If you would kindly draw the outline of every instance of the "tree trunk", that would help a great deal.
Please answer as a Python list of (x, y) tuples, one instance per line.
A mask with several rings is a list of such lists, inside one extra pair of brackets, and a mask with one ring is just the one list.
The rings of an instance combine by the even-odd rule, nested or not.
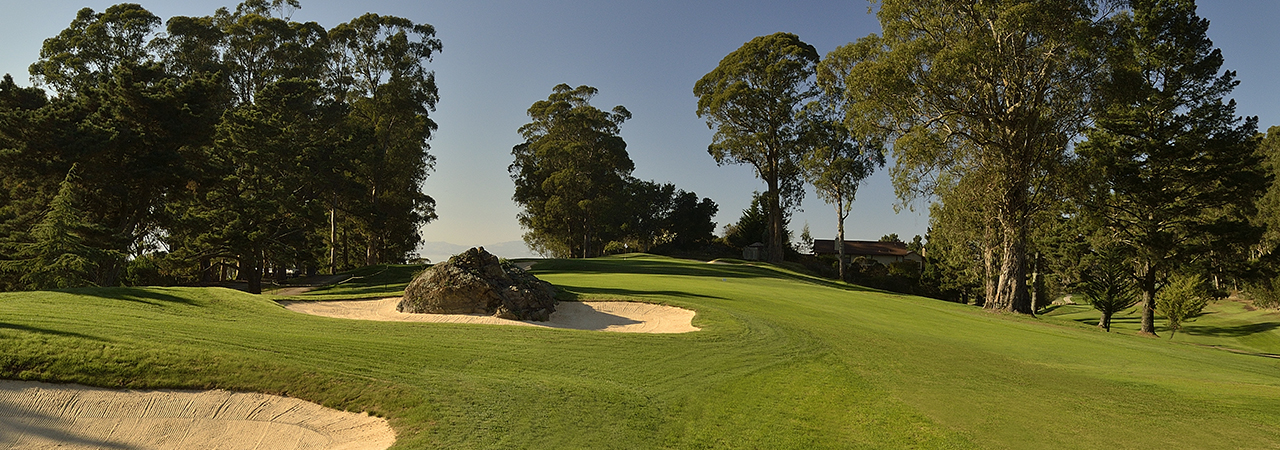
[(1032, 258), (1031, 279), (1029, 288), (1030, 294), (1030, 303), (1032, 311), (1038, 311), (1041, 307), (1045, 299), (1042, 298), (1042, 279), (1039, 272), (1040, 260), (1040, 255), (1037, 251)]
[(336, 225), (336, 206), (332, 204), (330, 209), (329, 252), (329, 274), (331, 275), (336, 274), (336, 248), (337, 244)]
[(589, 247), (590, 243), (591, 235), (590, 217), (588, 216), (584, 221), (584, 229), (582, 251), (581, 256), (585, 259), (590, 257)]
[(984, 231), (983, 250), (983, 260), (984, 264), (983, 271), (984, 288), (983, 307), (987, 309), (995, 309), (997, 305), (996, 301), (997, 285), (997, 278), (995, 264), (994, 225), (988, 222)]
[[(1014, 236), (1008, 236), (1006, 241), (1002, 247), (1002, 258), (996, 293), (995, 308), (1018, 313), (1032, 314), (1026, 281), (1025, 248), (1025, 242)], [(1013, 235), (1018, 231), (1012, 231)]]
[[(1031, 210), (1026, 183), (1016, 178), (1002, 183), (1001, 190), (1002, 194), (996, 207), (996, 223), (999, 228), (1001, 239), (1001, 257), (1000, 272), (996, 288), (995, 309), (1034, 315), (1030, 297), (1027, 288), (1027, 265), (1026, 256)], [(1018, 173), (1016, 168), (1009, 173)]]
[(1142, 299), (1143, 309), (1141, 323), (1140, 334), (1153, 336), (1157, 336), (1154, 326), (1154, 320), (1156, 289), (1156, 275), (1149, 261), (1145, 266), (1145, 273), (1141, 275), (1139, 282), (1142, 293)]
[(843, 220), (840, 220), (838, 224), (838, 234), (835, 244), (838, 254), (838, 258), (839, 276), (842, 281), (847, 281), (846, 270), (847, 263), (845, 254), (844, 235), (844, 225)]
[(202, 257), (200, 260), (200, 286), (208, 286), (212, 282), (213, 274), (213, 268), (210, 257)]
[(93, 282), (99, 286), (104, 287), (111, 287), (119, 285), (120, 275), (123, 271), (125, 262), (122, 258), (110, 257), (102, 261), (104, 268), (94, 277), (90, 274), (91, 278), (96, 278)]
[(239, 262), (240, 269), (248, 284), (247, 291), (252, 294), (261, 294), (262, 282), (261, 254), (255, 251), (241, 257)]
[(283, 284), (287, 279), (287, 270), (286, 266), (277, 261), (278, 262), (273, 263), (273, 267), (274, 281), (278, 284)]
[(780, 207), (780, 193), (779, 193), (776, 179), (771, 179), (768, 184), (769, 190), (766, 194), (766, 202), (769, 214), (769, 241), (767, 249), (768, 254), (767, 259), (768, 263), (778, 264), (783, 262), (784, 251), (783, 244), (783, 217)]
[(1027, 231), (1024, 219), (1016, 218), (1005, 218), (1001, 222), (1004, 233), (1003, 238), (1000, 273), (996, 289), (995, 309), (1034, 315), (1028, 290), (1026, 277), (1027, 273), (1026, 259)]
[(1108, 332), (1110, 331), (1111, 318), (1112, 314), (1108, 312), (1103, 312), (1098, 327), (1102, 328)]
[[(369, 224), (371, 228), (367, 233), (368, 239), (366, 250), (366, 260), (365, 264), (370, 266), (377, 263), (377, 251), (375, 247), (378, 243), (378, 239), (375, 235), (380, 222), (378, 219), (381, 213), (379, 205), (379, 195), (380, 177), (375, 176), (371, 193), (371, 205), (373, 216)], [(385, 159), (385, 147), (382, 152)]]

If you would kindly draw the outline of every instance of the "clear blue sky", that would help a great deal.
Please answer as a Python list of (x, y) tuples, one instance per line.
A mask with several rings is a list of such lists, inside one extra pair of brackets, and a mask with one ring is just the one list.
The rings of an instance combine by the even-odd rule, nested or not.
[[(304, 0), (292, 19), (317, 22), (328, 28), (367, 12), (395, 15), (435, 26), (445, 49), (430, 64), (438, 79), (441, 99), (434, 117), (440, 127), (430, 144), (438, 165), (423, 187), (436, 201), (440, 219), (424, 227), (423, 240), (473, 246), (520, 240), (522, 232), (515, 218), (519, 208), (509, 199), (514, 189), (506, 170), (511, 161), (510, 148), (522, 141), (515, 130), (527, 121), (525, 110), (559, 83), (592, 85), (601, 91), (592, 104), (605, 109), (624, 104), (635, 116), (621, 128), (639, 178), (671, 183), (714, 200), (720, 207), (719, 226), (736, 221), (754, 191), (765, 189), (747, 166), (717, 166), (705, 150), (713, 134), (696, 115), (692, 85), (724, 56), (755, 36), (781, 31), (793, 32), (823, 53), (880, 29), (866, 1), (568, 1), (546, 2), (496, 1), (332, 1)], [(1210, 36), (1226, 55), (1225, 68), (1238, 71), (1241, 84), (1235, 93), (1241, 115), (1259, 115), (1261, 130), (1280, 123), (1280, 54), (1280, 31), (1273, 22), (1280, 16), (1280, 2), (1265, 0), (1201, 0), (1200, 15), (1211, 20)], [(20, 84), (28, 84), (27, 66), (36, 60), (42, 40), (64, 29), (82, 6), (100, 11), (117, 2), (44, 0), (9, 7), (0, 19), (4, 40), (0, 48), (0, 72), (11, 73)], [(862, 188), (846, 226), (849, 239), (875, 239), (890, 232), (907, 238), (927, 231), (926, 205), (898, 213), (885, 168)], [(834, 212), (810, 192), (792, 221), (796, 234), (807, 221), (815, 238), (835, 235)], [(235, 3), (201, 0), (154, 2), (139, 2), (159, 17), (209, 15), (219, 6), (234, 8)], [(440, 252), (424, 249), (426, 256), (439, 260)]]

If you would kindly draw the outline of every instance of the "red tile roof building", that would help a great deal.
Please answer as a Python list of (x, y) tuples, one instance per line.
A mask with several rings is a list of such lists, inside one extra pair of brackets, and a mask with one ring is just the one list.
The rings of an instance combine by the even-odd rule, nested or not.
[[(923, 262), (923, 258), (915, 252), (908, 249), (905, 243), (899, 242), (864, 241), (852, 241), (844, 240), (845, 254), (851, 260), (858, 257), (865, 257), (885, 265), (908, 260), (919, 262)], [(815, 239), (813, 243), (813, 254), (818, 255), (837, 255), (835, 240)]]

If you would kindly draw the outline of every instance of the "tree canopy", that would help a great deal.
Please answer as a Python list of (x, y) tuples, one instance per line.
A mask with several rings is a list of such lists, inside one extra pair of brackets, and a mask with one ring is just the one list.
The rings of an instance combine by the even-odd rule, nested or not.
[(1054, 195), (1055, 177), (1067, 158), (1067, 145), (1088, 121), (1091, 79), (1098, 65), (1090, 49), (1097, 33), (1098, 4), (1083, 0), (988, 2), (926, 2), (885, 0), (878, 13), (884, 34), (867, 36), (854, 44), (865, 57), (847, 76), (847, 122), (853, 126), (878, 128), (891, 134), (895, 163), (893, 171), (894, 184), (904, 204), (924, 194), (950, 203), (962, 199), (970, 204), (962, 209), (983, 211), (992, 220), (976, 222), (986, 228), (983, 253), (995, 264), (987, 279), (988, 308), (1033, 313), (1026, 282), (1028, 238), (1034, 213)]
[(686, 246), (709, 241), (715, 225), (711, 220), (718, 207), (708, 199), (698, 200), (697, 194), (676, 189), (674, 185), (638, 180), (630, 176), (635, 167), (627, 152), (625, 142), (619, 135), (621, 124), (632, 116), (625, 107), (617, 106), (608, 112), (590, 105), (590, 101), (598, 92), (594, 87), (559, 84), (547, 99), (536, 102), (527, 111), (532, 121), (518, 129), (526, 141), (513, 147), (514, 162), (508, 168), (516, 187), (513, 199), (524, 208), (517, 218), (526, 230), (525, 241), (535, 251), (560, 257), (593, 257), (620, 248), (633, 248), (640, 251), (665, 243)]
[(617, 208), (621, 191), (634, 166), (626, 151), (626, 143), (618, 134), (621, 124), (632, 116), (620, 105), (607, 112), (590, 105), (590, 99), (599, 91), (589, 86), (572, 87), (560, 83), (547, 99), (536, 102), (527, 111), (532, 121), (518, 129), (526, 141), (513, 148), (514, 161), (509, 169), (516, 184), (513, 200), (526, 208), (519, 216), (520, 225), (529, 230), (524, 239), (533, 249), (554, 255), (587, 257), (600, 255), (603, 249), (598, 237), (612, 220), (607, 216)]
[[(815, 78), (819, 92), (815, 100), (806, 105), (801, 114), (805, 126), (804, 139), (807, 150), (801, 160), (805, 180), (811, 184), (820, 198), (835, 208), (837, 221), (836, 243), (845, 241), (845, 222), (851, 212), (858, 187), (878, 168), (885, 164), (883, 140), (881, 134), (865, 127), (849, 127), (844, 120), (846, 78), (860, 60), (859, 48), (851, 44), (840, 47), (826, 55), (817, 66)], [(838, 277), (846, 280), (846, 259), (843, 245), (837, 245)]]
[[(12, 260), (37, 237), (31, 232), (58, 191), (59, 183), (74, 164), (86, 227), (82, 244), (99, 251), (92, 255), (93, 283), (117, 285), (126, 266), (145, 259), (168, 273), (169, 279), (188, 281), (233, 278), (249, 281), (251, 291), (260, 290), (262, 275), (316, 270), (328, 259), (330, 269), (405, 260), (419, 243), (419, 226), (435, 218), (434, 201), (420, 190), (434, 163), (427, 143), (437, 126), (430, 118), (438, 99), (434, 75), (426, 65), (441, 46), (431, 26), (396, 17), (367, 14), (328, 30), (313, 22), (299, 23), (287, 18), (297, 0), (248, 0), (232, 9), (222, 8), (205, 17), (172, 17), (165, 22), (137, 4), (118, 4), (100, 12), (82, 8), (66, 30), (45, 41), (39, 60), (29, 67), (34, 82), (57, 95), (15, 87), (8, 76), (0, 87), (0, 179), (6, 188), (0, 210), (2, 258)], [(38, 286), (12, 278), (4, 282), (12, 289)]]
[(804, 127), (797, 114), (807, 101), (815, 95), (812, 77), (819, 58), (816, 49), (789, 32), (755, 37), (722, 59), (717, 67), (696, 82), (693, 92), (698, 97), (697, 112), (715, 132), (708, 151), (718, 164), (750, 164), (767, 187), (764, 197), (765, 208), (769, 217), (767, 247), (769, 262), (781, 262), (786, 244), (783, 234), (783, 215), (802, 200), (803, 188), (801, 174)]
[(1154, 319), (1159, 290), (1169, 282), (1171, 276), (1191, 265), (1208, 266), (1208, 256), (1239, 244), (1258, 242), (1263, 230), (1249, 223), (1256, 211), (1254, 202), (1262, 193), (1268, 181), (1256, 152), (1256, 118), (1241, 118), (1235, 114), (1235, 102), (1223, 100), (1237, 84), (1234, 72), (1221, 70), (1224, 58), (1207, 37), (1208, 21), (1197, 16), (1193, 0), (1133, 0), (1131, 10), (1115, 17), (1114, 45), (1108, 53), (1106, 75), (1096, 125), (1080, 149), (1096, 179), (1088, 210), (1115, 236), (1134, 263), (1133, 274), (1143, 298), (1142, 333), (1155, 334)]

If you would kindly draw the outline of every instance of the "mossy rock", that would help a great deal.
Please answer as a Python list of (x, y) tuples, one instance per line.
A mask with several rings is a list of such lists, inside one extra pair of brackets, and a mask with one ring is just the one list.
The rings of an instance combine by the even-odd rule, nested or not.
[(486, 314), (514, 320), (527, 320), (546, 321), (555, 309), (556, 301), (554, 287), (523, 270), (488, 253), (481, 247), (476, 247), (454, 256), (447, 261), (427, 269), (409, 284), (397, 309), (406, 313), (461, 314)]

